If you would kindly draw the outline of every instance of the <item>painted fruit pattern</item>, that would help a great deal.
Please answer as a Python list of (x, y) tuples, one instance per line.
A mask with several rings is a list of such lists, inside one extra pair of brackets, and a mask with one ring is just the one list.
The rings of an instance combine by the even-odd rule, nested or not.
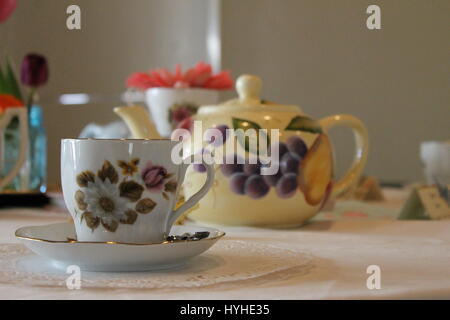
[(298, 178), (299, 187), (303, 192), (307, 202), (312, 205), (318, 205), (323, 199), (328, 197), (328, 195), (331, 191), (331, 183), (333, 176), (332, 168), (333, 168), (331, 149), (331, 144), (328, 137), (322, 133), (317, 138), (300, 166), (300, 171), (301, 173)]
[[(333, 164), (330, 141), (315, 121), (304, 117), (295, 117), (286, 129), (288, 131), (304, 131), (319, 134), (309, 149), (305, 142), (298, 136), (291, 136), (284, 142), (278, 143), (279, 157), (278, 163), (279, 169), (275, 175), (261, 175), (261, 170), (263, 166), (259, 163), (254, 164), (246, 163), (239, 154), (226, 155), (231, 161), (224, 161), (225, 163), (220, 165), (220, 170), (223, 175), (228, 178), (230, 190), (236, 194), (256, 199), (264, 198), (273, 187), (278, 197), (285, 199), (291, 198), (298, 192), (302, 192), (307, 203), (313, 206), (322, 205), (326, 202), (332, 190)], [(194, 166), (194, 170), (201, 173), (207, 171), (202, 164)], [(220, 130), (225, 131), (229, 127), (221, 124)], [(226, 141), (227, 136), (223, 134), (224, 138), (220, 145)]]

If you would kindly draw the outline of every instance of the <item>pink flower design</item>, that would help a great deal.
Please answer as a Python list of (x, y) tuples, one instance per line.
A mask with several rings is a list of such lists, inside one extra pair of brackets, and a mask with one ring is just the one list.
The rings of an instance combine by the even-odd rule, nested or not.
[(177, 124), (176, 129), (185, 129), (191, 132), (192, 132), (193, 122), (192, 117), (188, 117), (186, 118)]
[(139, 72), (135, 72), (137, 73), (133, 73), (127, 80), (126, 83), (127, 87), (132, 87), (137, 89), (144, 90), (155, 85), (155, 83), (153, 79), (147, 73)]
[(167, 171), (164, 167), (157, 165), (153, 165), (151, 161), (149, 161), (142, 171), (141, 176), (148, 191), (153, 192), (161, 192), (164, 187), (164, 183), (167, 176)]
[(177, 124), (184, 120), (185, 119), (191, 116), (192, 113), (190, 109), (186, 107), (179, 107), (172, 112), (172, 121), (173, 121)]
[(179, 64), (177, 65), (173, 73), (166, 69), (159, 69), (151, 70), (147, 73), (141, 72), (133, 73), (126, 81), (127, 86), (143, 90), (155, 87), (184, 88), (190, 87), (221, 90), (226, 90), (232, 88), (233, 84), (233, 81), (228, 71), (223, 71), (217, 74), (213, 75), (213, 73), (211, 65), (204, 62), (200, 62), (192, 68), (183, 73)]
[(2, 22), (9, 18), (9, 17), (15, 9), (17, 4), (16, 0), (0, 0), (0, 22)]

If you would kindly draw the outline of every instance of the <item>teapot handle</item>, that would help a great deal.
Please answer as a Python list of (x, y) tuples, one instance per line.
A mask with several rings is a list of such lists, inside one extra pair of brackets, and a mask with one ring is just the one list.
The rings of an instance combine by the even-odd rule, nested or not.
[(19, 119), (19, 123), (20, 141), (19, 153), (18, 158), (14, 166), (9, 173), (6, 174), (6, 176), (0, 179), (0, 190), (6, 186), (17, 176), (23, 165), (26, 159), (28, 147), (28, 124), (27, 109), (22, 107), (20, 108), (8, 108), (0, 119), (0, 161), (4, 161), (4, 131), (7, 126), (12, 120), (16, 115)]
[(334, 185), (331, 197), (335, 197), (341, 195), (354, 185), (358, 180), (361, 175), (367, 161), (368, 152), (369, 146), (367, 129), (361, 120), (353, 116), (344, 114), (339, 114), (320, 119), (319, 122), (326, 134), (331, 128), (340, 126), (344, 127), (348, 127), (353, 131), (356, 144), (355, 156), (352, 165), (342, 178)]

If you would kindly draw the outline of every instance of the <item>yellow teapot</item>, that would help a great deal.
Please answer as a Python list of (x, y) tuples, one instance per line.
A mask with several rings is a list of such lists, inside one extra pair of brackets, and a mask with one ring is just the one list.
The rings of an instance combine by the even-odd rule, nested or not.
[[(300, 107), (293, 105), (282, 105), (271, 102), (262, 101), (260, 97), (262, 86), (261, 78), (251, 75), (242, 75), (237, 80), (236, 87), (239, 97), (221, 104), (200, 107), (194, 120), (200, 121), (203, 133), (210, 129), (217, 129), (224, 134), (220, 143), (201, 144), (189, 142), (193, 153), (198, 154), (209, 150), (217, 161), (215, 183), (209, 192), (200, 202), (198, 208), (191, 212), (189, 216), (192, 220), (211, 224), (283, 227), (298, 226), (316, 214), (328, 200), (348, 190), (357, 182), (366, 163), (368, 152), (368, 135), (364, 124), (358, 119), (349, 115), (334, 115), (316, 121), (305, 114)], [(331, 127), (344, 126), (352, 129), (356, 142), (356, 149), (354, 161), (351, 167), (341, 179), (335, 180), (334, 174), (333, 151), (327, 132)], [(121, 107), (114, 110), (127, 122), (135, 138), (160, 138), (142, 107)], [(184, 193), (187, 198), (194, 194), (204, 183), (206, 176), (201, 165), (194, 165), (189, 168), (186, 174)], [(270, 163), (276, 163), (276, 170), (267, 175), (268, 164), (257, 157), (256, 162), (249, 161), (252, 155), (258, 155), (263, 144), (269, 155)], [(256, 144), (252, 144), (248, 136), (233, 135), (238, 131), (245, 133), (251, 128), (259, 133)]]

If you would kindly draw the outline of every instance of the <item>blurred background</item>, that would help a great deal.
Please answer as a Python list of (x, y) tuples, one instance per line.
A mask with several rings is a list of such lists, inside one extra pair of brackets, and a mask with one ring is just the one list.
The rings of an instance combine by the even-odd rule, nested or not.
[[(217, 68), (231, 70), (234, 78), (243, 73), (255, 73), (264, 80), (263, 98), (283, 103), (298, 104), (308, 114), (316, 118), (337, 113), (353, 114), (365, 122), (369, 130), (371, 147), (366, 173), (386, 182), (409, 182), (424, 179), (419, 154), (420, 142), (430, 140), (447, 140), (450, 133), (450, 0), (398, 0), (394, 1), (336, 0), (163, 0), (79, 0), (75, 3), (81, 7), (81, 30), (68, 30), (66, 26), (66, 8), (75, 1), (57, 0), (20, 0), (15, 14), (0, 27), (0, 44), (8, 50), (17, 70), (23, 56), (30, 51), (42, 54), (49, 58), (50, 80), (41, 92), (41, 104), (44, 108), (48, 140), (48, 175), (50, 184), (59, 184), (59, 142), (61, 138), (76, 137), (88, 122), (106, 123), (117, 120), (111, 109), (121, 103), (119, 95), (125, 91), (125, 80), (131, 72), (162, 67), (173, 68), (177, 62), (188, 68), (202, 59)], [(336, 148), (338, 173), (342, 173), (351, 159), (353, 145), (348, 131), (336, 129), (332, 136)], [(59, 103), (60, 94), (85, 93), (100, 95), (99, 101), (85, 105), (64, 106)], [(366, 26), (366, 9), (371, 3), (381, 6), (381, 30), (369, 30)], [(235, 92), (226, 92), (221, 99), (231, 98)]]

